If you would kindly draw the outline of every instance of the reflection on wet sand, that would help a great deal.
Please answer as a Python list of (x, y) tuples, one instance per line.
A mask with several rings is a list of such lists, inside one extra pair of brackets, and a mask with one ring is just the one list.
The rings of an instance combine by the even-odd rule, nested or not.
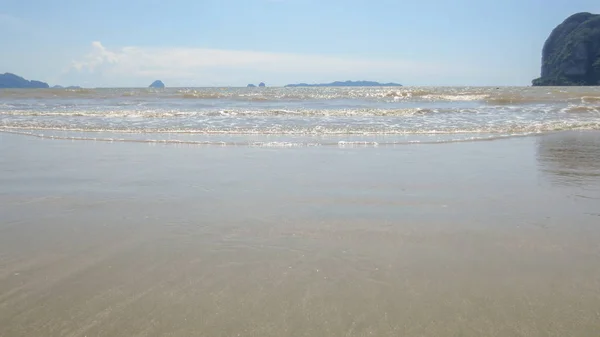
[(600, 132), (565, 132), (537, 138), (537, 159), (540, 165), (540, 170), (546, 175), (555, 183), (565, 185), (573, 184), (578, 185), (597, 185), (600, 180)]

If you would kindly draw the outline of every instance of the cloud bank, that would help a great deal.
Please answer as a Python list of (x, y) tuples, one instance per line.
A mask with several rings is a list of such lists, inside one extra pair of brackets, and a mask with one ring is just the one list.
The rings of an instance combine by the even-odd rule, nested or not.
[(248, 83), (263, 81), (273, 85), (281, 85), (293, 82), (313, 82), (335, 80), (370, 80), (403, 82), (409, 79), (421, 78), (429, 81), (441, 75), (452, 76), (459, 73), (464, 75), (467, 68), (428, 62), (405, 60), (373, 59), (320, 55), (198, 48), (164, 47), (150, 47), (130, 46), (112, 49), (106, 48), (99, 40), (91, 43), (91, 49), (88, 54), (72, 62), (68, 72), (87, 83), (96, 83), (101, 86), (145, 86), (148, 81), (158, 79), (169, 81), (171, 85), (185, 86), (198, 85), (221, 85), (242, 86)]

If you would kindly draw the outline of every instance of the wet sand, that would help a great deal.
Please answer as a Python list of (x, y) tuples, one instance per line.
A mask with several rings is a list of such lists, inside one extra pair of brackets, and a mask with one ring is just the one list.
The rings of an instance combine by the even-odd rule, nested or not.
[(591, 336), (599, 333), (600, 317), (600, 132), (567, 132), (534, 137), (470, 143), (369, 148), (352, 147), (290, 148), (213, 147), (51, 140), (0, 133), (0, 337), (25, 336), (487, 336)]

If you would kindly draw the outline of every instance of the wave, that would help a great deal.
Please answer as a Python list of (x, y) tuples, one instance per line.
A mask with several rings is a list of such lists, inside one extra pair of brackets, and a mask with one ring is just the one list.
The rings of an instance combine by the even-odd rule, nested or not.
[(31, 122), (13, 122), (0, 125), (0, 131), (21, 130), (56, 131), (73, 132), (99, 133), (106, 132), (110, 133), (137, 134), (153, 133), (158, 134), (222, 135), (307, 135), (311, 136), (318, 135), (363, 135), (367, 136), (380, 135), (440, 135), (463, 134), (534, 134), (558, 131), (579, 130), (600, 130), (600, 121), (588, 121), (567, 120), (561, 121), (532, 122), (525, 124), (503, 123), (496, 125), (487, 124), (470, 126), (466, 125), (456, 126), (403, 127), (387, 126), (353, 125), (349, 124), (340, 126), (330, 125), (310, 125), (306, 126), (294, 125), (236, 126), (222, 126), (216, 127), (208, 125), (202, 128), (160, 127), (143, 126), (145, 127), (123, 126), (111, 127), (81, 126), (77, 127), (46, 124), (37, 121)]
[(479, 101), (497, 105), (524, 104), (540, 102), (576, 102), (591, 103), (600, 101), (600, 95), (592, 88), (562, 88), (524, 87), (518, 88), (505, 87), (501, 88), (487, 87), (403, 87), (399, 88), (381, 87), (360, 87), (286, 88), (271, 87), (259, 90), (255, 90), (243, 88), (171, 88), (158, 90), (149, 88), (106, 89), (32, 89), (28, 90), (16, 89), (0, 89), (0, 99), (32, 100), (41, 99), (71, 99), (107, 100), (146, 99), (177, 100), (228, 99), (236, 101), (259, 102), (268, 102), (347, 99), (352, 100), (372, 100), (385, 102), (408, 101), (447, 102), (470, 101)]
[(547, 105), (536, 105), (532, 107), (515, 107), (509, 106), (502, 108), (497, 108), (484, 106), (465, 108), (452, 107), (442, 108), (425, 108), (421, 107), (403, 108), (354, 108), (320, 109), (303, 108), (295, 109), (276, 108), (268, 109), (253, 109), (243, 108), (221, 109), (202, 108), (197, 110), (166, 109), (147, 108), (143, 105), (137, 104), (123, 104), (115, 109), (103, 109), (99, 110), (87, 109), (79, 109), (75, 107), (67, 106), (51, 110), (46, 108), (42, 110), (17, 109), (13, 106), (4, 105), (4, 110), (0, 104), (0, 116), (32, 117), (113, 118), (125, 119), (130, 118), (160, 119), (218, 117), (351, 117), (405, 117), (431, 115), (485, 114), (496, 115), (510, 110), (514, 114), (551, 113), (595, 113), (600, 112), (600, 106), (594, 105), (570, 105), (566, 107)]
[(562, 108), (562, 112), (569, 113), (599, 113), (600, 111), (600, 106), (575, 105), (577, 106), (570, 106), (563, 109)]
[(433, 101), (481, 101), (486, 99), (490, 96), (489, 95), (483, 94), (469, 94), (449, 95), (435, 95), (431, 94), (433, 95), (427, 95), (422, 97)]
[(329, 147), (336, 146), (342, 148), (398, 146), (443, 144), (471, 142), (490, 141), (512, 138), (532, 136), (526, 133), (520, 134), (489, 135), (477, 136), (470, 136), (455, 138), (431, 140), (405, 140), (401, 141), (395, 140), (363, 141), (345, 140), (333, 141), (325, 139), (301, 141), (221, 141), (199, 140), (173, 139), (133, 138), (103, 137), (56, 135), (51, 135), (29, 131), (8, 130), (0, 128), (0, 132), (5, 133), (52, 140), (86, 141), (116, 143), (139, 143), (173, 145), (208, 146), (213, 147), (233, 147), (238, 146), (272, 148), (284, 148), (317, 147), (324, 146)]
[(590, 96), (588, 92), (574, 92), (562, 90), (554, 90), (546, 92), (532, 91), (523, 90), (520, 92), (498, 93), (488, 95), (484, 100), (487, 104), (494, 105), (515, 105), (534, 104), (538, 103), (543, 104), (568, 103), (595, 103), (600, 101), (600, 96)]
[(569, 97), (563, 97), (559, 95), (544, 95), (526, 96), (516, 93), (511, 94), (497, 95), (491, 95), (485, 98), (484, 102), (490, 105), (520, 105), (529, 104), (544, 103), (548, 104), (564, 102), (575, 101), (580, 101), (581, 98), (579, 96)]
[(85, 95), (94, 94), (96, 91), (94, 89), (80, 88), (68, 88), (66, 89), (51, 89), (56, 92), (53, 93), (56, 94), (64, 93), (68, 94), (74, 94)]
[(582, 98), (581, 96), (581, 101), (584, 103), (593, 103), (600, 102), (600, 96), (583, 96)]
[[(177, 93), (179, 93), (181, 98), (186, 99), (218, 99), (232, 96), (231, 92), (230, 94), (223, 92), (224, 93), (218, 92), (206, 91), (186, 90), (181, 90)], [(172, 98), (176, 98), (178, 97), (174, 97)]]
[(166, 110), (168, 111), (147, 109), (145, 110), (128, 110), (124, 109), (118, 110), (76, 110), (72, 111), (24, 110), (0, 110), (0, 115), (11, 116), (73, 117), (132, 118), (162, 118), (195, 117), (208, 116), (212, 117), (241, 116), (308, 116), (336, 116), (340, 117), (363, 116), (412, 116), (439, 113), (472, 113), (478, 111), (473, 109), (438, 109), (416, 108), (392, 109), (385, 109), (365, 108), (363, 109), (266, 109), (261, 110), (235, 109), (204, 110), (196, 111)]
[(0, 115), (11, 116), (36, 117), (69, 117), (104, 118), (168, 118), (182, 116), (189, 116), (194, 114), (178, 111), (156, 111), (148, 110), (144, 111), (132, 110), (102, 111), (85, 110), (83, 111), (41, 111), (19, 110), (10, 110), (6, 111), (0, 111)]
[(399, 89), (362, 87), (348, 88), (324, 87), (326, 88), (269, 88), (258, 91), (250, 90), (243, 88), (186, 88), (158, 90), (148, 88), (138, 89), (56, 89), (34, 90), (15, 90), (9, 89), (0, 91), (0, 98), (29, 99), (66, 99), (70, 98), (83, 99), (125, 99), (133, 97), (141, 99), (149, 98), (195, 100), (204, 100), (227, 99), (236, 101), (267, 102), (321, 100), (332, 100), (347, 99), (395, 101), (401, 100), (446, 101), (468, 101), (484, 99), (489, 94), (485, 89), (467, 90), (456, 88), (445, 89), (433, 88), (426, 89), (420, 88), (403, 88)]

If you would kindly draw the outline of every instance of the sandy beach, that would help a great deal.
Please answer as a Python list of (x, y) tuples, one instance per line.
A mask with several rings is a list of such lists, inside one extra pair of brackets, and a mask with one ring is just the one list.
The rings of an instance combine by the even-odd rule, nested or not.
[(600, 133), (571, 131), (490, 141), (429, 145), (272, 148), (245, 146), (209, 146), (54, 140), (0, 133), (0, 337), (239, 336), (594, 336), (600, 328)]

